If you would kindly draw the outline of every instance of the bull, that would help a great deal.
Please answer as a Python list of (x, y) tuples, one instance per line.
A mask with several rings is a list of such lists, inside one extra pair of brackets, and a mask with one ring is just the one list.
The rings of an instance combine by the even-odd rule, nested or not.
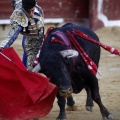
[[(75, 24), (69, 23), (68, 23), (60, 27), (51, 29), (46, 35), (42, 47), (39, 58), (39, 62), (41, 67), (41, 72), (51, 79), (51, 82), (58, 86), (58, 91), (57, 96), (58, 102), (57, 102), (60, 109), (59, 116), (55, 119), (60, 120), (66, 120), (65, 106), (66, 102), (66, 96), (69, 104), (70, 106), (74, 105), (74, 101), (71, 95), (73, 93), (78, 94), (76, 93), (81, 93), (82, 89), (87, 88), (88, 97), (92, 99), (94, 102), (98, 104), (102, 117), (106, 120), (113, 120), (113, 116), (111, 114), (103, 104), (100, 97), (98, 80), (96, 76), (97, 69), (99, 64), (101, 50), (99, 45), (95, 44), (94, 43), (87, 40), (83, 37), (79, 36), (79, 32), (83, 33), (89, 37), (95, 40), (94, 42), (99, 42), (99, 39), (97, 35), (90, 29), (84, 26), (80, 26)], [(69, 57), (72, 56), (71, 53), (65, 56), (64, 57), (64, 53), (68, 52), (68, 50), (74, 50), (79, 52), (77, 53), (79, 53), (77, 57)], [(91, 105), (93, 105), (92, 101), (91, 100)]]

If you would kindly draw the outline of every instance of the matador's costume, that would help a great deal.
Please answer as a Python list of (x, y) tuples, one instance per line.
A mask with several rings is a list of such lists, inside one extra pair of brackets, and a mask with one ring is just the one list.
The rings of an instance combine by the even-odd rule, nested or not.
[(26, 12), (24, 8), (21, 6), (23, 6), (22, 3), (24, 1), (20, 0), (13, 0), (12, 3), (14, 10), (10, 18), (10, 23), (12, 27), (7, 36), (5, 40), (3, 40), (0, 46), (2, 49), (10, 47), (17, 38), (19, 34), (26, 36), (25, 39), (26, 39), (24, 44), (24, 48), (27, 55), (27, 64), (28, 70), (32, 70), (33, 66), (32, 65), (37, 53), (38, 53), (41, 43), (43, 39), (44, 33), (44, 21), (43, 23), (44, 17), (43, 12), (41, 8), (37, 5), (35, 0), (30, 0), (29, 2), (32, 1), (34, 2), (35, 1), (35, 9), (33, 17), (31, 18), (28, 17)]

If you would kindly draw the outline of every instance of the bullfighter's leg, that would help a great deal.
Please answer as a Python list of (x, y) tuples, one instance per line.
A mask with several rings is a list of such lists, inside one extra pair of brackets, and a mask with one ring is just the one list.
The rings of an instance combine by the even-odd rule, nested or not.
[(76, 111), (78, 107), (78, 106), (75, 105), (75, 102), (72, 95), (68, 97), (67, 98), (67, 105), (66, 110), (69, 111)]
[(113, 116), (111, 115), (107, 109), (103, 104), (101, 100), (100, 94), (99, 91), (99, 87), (97, 78), (94, 76), (93, 75), (91, 80), (89, 80), (89, 85), (91, 92), (92, 99), (97, 103), (100, 109), (100, 111), (104, 120), (113, 120)]
[(58, 117), (57, 116), (56, 120), (68, 120), (66, 118), (65, 107), (66, 101), (65, 97), (63, 97), (58, 94), (57, 93), (57, 97), (58, 101), (57, 102), (60, 109), (60, 111)]
[(92, 112), (93, 110), (93, 108), (94, 104), (91, 96), (91, 92), (89, 87), (87, 86), (85, 86), (85, 89), (87, 94), (86, 105), (85, 106), (87, 111), (88, 111)]
[(27, 69), (30, 71), (32, 71), (33, 67), (33, 63), (36, 56), (39, 50), (40, 46), (39, 40), (35, 38), (27, 38), (29, 39), (25, 40), (24, 47), (27, 57)]

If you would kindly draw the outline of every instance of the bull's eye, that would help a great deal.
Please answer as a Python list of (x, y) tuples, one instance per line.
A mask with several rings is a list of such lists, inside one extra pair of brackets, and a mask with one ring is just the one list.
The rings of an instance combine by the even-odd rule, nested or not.
[(63, 85), (60, 85), (59, 89), (60, 87), (60, 89), (63, 88)]

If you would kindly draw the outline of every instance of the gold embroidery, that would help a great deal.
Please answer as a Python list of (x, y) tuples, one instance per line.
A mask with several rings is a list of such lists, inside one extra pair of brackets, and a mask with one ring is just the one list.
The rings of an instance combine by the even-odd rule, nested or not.
[(22, 10), (23, 9), (17, 10), (19, 9), (15, 10), (14, 11), (11, 16), (10, 19), (11, 24), (14, 24), (12, 23), (16, 22), (23, 27), (27, 27), (28, 25), (28, 19), (26, 15)]
[(40, 45), (40, 41), (36, 38), (30, 38), (28, 36), (26, 41), (25, 39), (25, 50), (27, 55), (28, 61), (27, 60), (28, 66), (28, 70), (32, 70), (33, 68), (33, 62), (39, 50)]

